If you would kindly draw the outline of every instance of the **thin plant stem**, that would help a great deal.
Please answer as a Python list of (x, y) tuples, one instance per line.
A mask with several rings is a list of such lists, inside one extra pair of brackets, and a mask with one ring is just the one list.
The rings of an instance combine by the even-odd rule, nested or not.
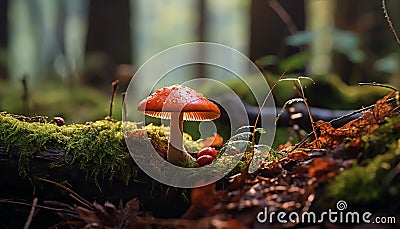
[(314, 120), (311, 114), (310, 108), (303, 92), (301, 87), (301, 91), (298, 86), (294, 83), (294, 87), (296, 91), (299, 95), (302, 98), (307, 110), (307, 114), (308, 113), (311, 124), (315, 138), (317, 138), (317, 135), (314, 123)]
[(257, 124), (259, 120), (263, 109), (268, 99), (272, 93), (272, 92), (277, 85), (285, 74), (290, 69), (291, 65), (289, 65), (289, 67), (281, 74), (277, 80), (273, 85), (266, 96), (264, 100), (256, 117), (256, 119), (253, 128), (251, 146), (252, 150), (251, 153), (251, 157), (249, 161), (247, 162), (246, 169), (248, 172), (249, 167), (254, 155), (255, 136), (257, 129)]
[(34, 198), (32, 204), (30, 212), (26, 222), (23, 228), (26, 229), (28, 229), (31, 223), (34, 216), (37, 203), (38, 199), (39, 198)]
[(390, 29), (393, 34), (396, 41), (399, 46), (400, 46), (400, 40), (394, 27), (390, 17), (388, 13), (386, 8), (386, 4), (385, 0), (382, 0), (382, 6), (383, 12), (384, 14)]
[(368, 83), (358, 83), (359, 86), (374, 86), (386, 88), (390, 89), (394, 91), (398, 91), (396, 90), (398, 89), (390, 85), (382, 84), (374, 82), (370, 83), (366, 82)]

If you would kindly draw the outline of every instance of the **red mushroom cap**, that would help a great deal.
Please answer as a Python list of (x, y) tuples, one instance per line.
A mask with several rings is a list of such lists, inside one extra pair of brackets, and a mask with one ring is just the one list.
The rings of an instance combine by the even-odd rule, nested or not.
[(183, 112), (183, 119), (196, 121), (207, 120), (212, 120), (218, 118), (220, 115), (220, 111), (217, 105), (213, 103), (196, 91), (188, 87), (180, 85), (172, 85), (158, 90), (148, 97), (141, 101), (138, 105), (137, 110), (147, 115), (159, 118), (170, 119), (171, 115), (171, 112)]

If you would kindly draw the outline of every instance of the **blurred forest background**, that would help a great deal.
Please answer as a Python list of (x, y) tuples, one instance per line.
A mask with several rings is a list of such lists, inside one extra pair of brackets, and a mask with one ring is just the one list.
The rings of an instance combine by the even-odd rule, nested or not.
[[(382, 95), (381, 90), (375, 94), (362, 87), (365, 93), (357, 93), (360, 88), (354, 85), (360, 82), (381, 82), (400, 87), (400, 52), (382, 12), (381, 1), (371, 0), (295, 0), (158, 0), (154, 1), (138, 0), (0, 0), (0, 110), (20, 114), (32, 115), (63, 116), (67, 122), (82, 122), (104, 118), (108, 113), (111, 82), (118, 79), (120, 84), (114, 112), (114, 119), (121, 119), (121, 94), (126, 88), (136, 69), (150, 57), (167, 48), (187, 42), (202, 41), (218, 42), (234, 48), (248, 56), (273, 77), (280, 74), (291, 64), (289, 74), (309, 76), (316, 81), (316, 85), (307, 89), (306, 95), (309, 99), (310, 105), (335, 109), (354, 109), (373, 102), (376, 96)], [(400, 24), (400, 1), (388, 0), (387, 7), (395, 28)], [(287, 84), (288, 92), (280, 88), (283, 101), (296, 94)], [(283, 105), (278, 97), (276, 105)]]

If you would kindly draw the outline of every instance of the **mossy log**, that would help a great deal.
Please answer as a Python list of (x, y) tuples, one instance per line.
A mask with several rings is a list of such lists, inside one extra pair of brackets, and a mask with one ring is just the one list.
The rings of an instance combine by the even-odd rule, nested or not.
[[(90, 202), (96, 201), (100, 203), (107, 201), (113, 202), (117, 207), (120, 200), (124, 202), (136, 197), (141, 201), (144, 210), (151, 211), (156, 217), (179, 217), (189, 204), (186, 197), (187, 191), (170, 188), (153, 180), (137, 167), (130, 154), (125, 143), (123, 130), (121, 121), (103, 120), (82, 124), (75, 124), (60, 126), (47, 122), (43, 117), (33, 121), (29, 118), (2, 113), (0, 113), (0, 199), (21, 199), (29, 201), (36, 197), (41, 201), (48, 200), (54, 200), (69, 203), (75, 203), (65, 191), (53, 185), (37, 180), (37, 177), (54, 181), (62, 184), (70, 188)], [(143, 127), (147, 131), (150, 141), (162, 156), (167, 148), (168, 129), (152, 125)], [(20, 210), (9, 204), (0, 203), (0, 217), (7, 221), (10, 217), (11, 212), (19, 212)], [(185, 145), (191, 150), (197, 150), (199, 145), (186, 134)], [(135, 123), (129, 123), (133, 128), (137, 128)], [(29, 213), (30, 207), (22, 206)], [(171, 212), (171, 205), (175, 206)]]

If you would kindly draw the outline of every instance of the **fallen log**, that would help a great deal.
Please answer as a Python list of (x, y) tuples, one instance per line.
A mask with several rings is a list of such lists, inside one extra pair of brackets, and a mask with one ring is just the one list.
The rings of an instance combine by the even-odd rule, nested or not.
[[(158, 217), (179, 217), (185, 210), (189, 204), (185, 196), (188, 191), (181, 189), (171, 189), (167, 186), (154, 180), (138, 168), (130, 155), (125, 143), (121, 121), (103, 120), (82, 124), (77, 124), (58, 126), (42, 120), (30, 122), (22, 117), (1, 113), (0, 121), (0, 200), (0, 221), (5, 226), (22, 228), (24, 221), (18, 218), (22, 215), (28, 216), (31, 207), (7, 203), (3, 200), (31, 200), (38, 197), (38, 205), (47, 200), (76, 204), (75, 200), (70, 197), (65, 191), (51, 184), (43, 182), (36, 178), (42, 178), (57, 182), (70, 188), (90, 202), (94, 201), (101, 203), (108, 201), (118, 206), (120, 201), (125, 202), (136, 197), (141, 202), (143, 210), (151, 212)], [(159, 150), (166, 149), (167, 141), (159, 127), (151, 126), (146, 129)], [(41, 215), (47, 223), (35, 226), (52, 226), (48, 213), (36, 215), (31, 225), (33, 225)], [(52, 211), (53, 222), (59, 222), (58, 216)], [(197, 147), (197, 142), (191, 142), (192, 146)], [(171, 210), (170, 205), (176, 206)]]

